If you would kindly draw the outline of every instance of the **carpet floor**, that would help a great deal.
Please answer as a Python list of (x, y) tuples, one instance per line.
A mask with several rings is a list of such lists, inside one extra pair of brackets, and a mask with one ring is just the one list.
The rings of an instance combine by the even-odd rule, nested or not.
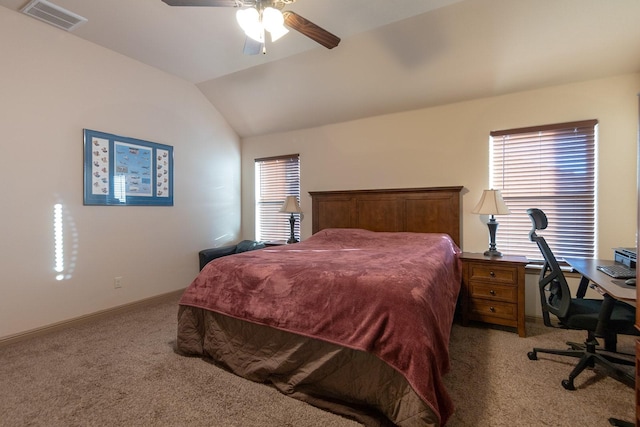
[[(94, 321), (19, 342), (0, 348), (0, 426), (164, 426), (271, 427), (353, 427), (359, 424), (283, 395), (270, 386), (244, 380), (201, 359), (179, 356), (174, 351), (176, 327), (177, 297), (173, 296), (138, 309), (98, 319)], [(528, 338), (520, 338), (513, 332), (477, 325), (465, 327), (454, 323), (451, 341), (451, 371), (444, 379), (457, 408), (447, 425), (452, 427), (473, 426), (607, 426), (609, 417), (632, 421), (635, 411), (633, 389), (609, 377), (597, 369), (588, 370), (578, 377), (575, 391), (566, 391), (560, 383), (570, 371), (576, 360), (540, 354), (538, 361), (529, 361), (526, 353), (533, 347), (563, 348), (565, 341), (582, 341), (585, 333), (551, 329), (536, 323), (527, 323)], [(633, 337), (619, 337), (618, 348), (633, 353)]]

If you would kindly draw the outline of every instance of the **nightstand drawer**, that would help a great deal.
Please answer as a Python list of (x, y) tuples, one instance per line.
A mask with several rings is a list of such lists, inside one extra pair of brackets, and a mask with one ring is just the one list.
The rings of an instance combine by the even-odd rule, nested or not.
[(469, 296), (472, 298), (485, 298), (494, 301), (512, 302), (515, 303), (518, 301), (518, 287), (514, 285), (504, 285), (485, 283), (471, 282), (469, 285)]
[(484, 321), (497, 318), (516, 321), (518, 312), (517, 305), (508, 303), (479, 299), (474, 299), (470, 299), (469, 316), (472, 319)]
[(518, 280), (518, 272), (517, 268), (505, 267), (499, 267), (494, 265), (484, 264), (470, 264), (469, 268), (470, 270), (469, 281), (478, 280), (485, 280), (509, 284), (515, 284)]

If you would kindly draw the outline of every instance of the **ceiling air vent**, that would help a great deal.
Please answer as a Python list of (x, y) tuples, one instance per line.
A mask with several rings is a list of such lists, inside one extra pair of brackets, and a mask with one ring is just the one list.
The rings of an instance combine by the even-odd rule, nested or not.
[(78, 26), (88, 21), (87, 19), (64, 9), (61, 7), (44, 0), (31, 0), (21, 11), (21, 12), (32, 17), (62, 29), (69, 31), (73, 30)]

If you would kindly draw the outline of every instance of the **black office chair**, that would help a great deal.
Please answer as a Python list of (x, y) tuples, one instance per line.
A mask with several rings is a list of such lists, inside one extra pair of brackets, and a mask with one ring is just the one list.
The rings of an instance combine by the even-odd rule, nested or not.
[[(616, 352), (616, 334), (633, 335), (639, 334), (635, 328), (635, 308), (606, 296), (607, 302), (613, 304), (611, 316), (603, 321), (598, 329), (598, 337), (605, 339), (605, 351), (595, 351), (599, 344), (596, 338), (596, 331), (604, 299), (584, 299), (589, 280), (582, 280), (575, 298), (571, 297), (569, 286), (557, 260), (543, 237), (536, 234), (537, 230), (547, 229), (548, 219), (542, 210), (533, 208), (526, 210), (534, 226), (529, 234), (531, 241), (536, 242), (544, 258), (544, 263), (539, 280), (539, 290), (544, 322), (545, 326), (588, 331), (587, 338), (584, 344), (568, 342), (569, 349), (561, 350), (534, 348), (528, 355), (530, 360), (537, 360), (537, 353), (545, 353), (575, 357), (580, 359), (568, 378), (562, 381), (562, 386), (568, 390), (575, 390), (574, 380), (586, 367), (594, 367), (596, 363), (602, 365), (617, 379), (631, 386), (635, 383), (634, 375), (618, 367), (613, 363), (634, 366), (633, 355), (627, 355)], [(558, 317), (559, 325), (553, 326), (550, 319), (550, 313)]]

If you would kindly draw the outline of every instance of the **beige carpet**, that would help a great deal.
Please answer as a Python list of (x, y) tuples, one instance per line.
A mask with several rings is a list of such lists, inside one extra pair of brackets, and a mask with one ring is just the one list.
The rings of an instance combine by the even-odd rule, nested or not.
[[(445, 381), (456, 404), (456, 410), (448, 425), (453, 426), (609, 426), (608, 418), (612, 417), (628, 421), (633, 421), (635, 412), (633, 389), (606, 375), (600, 369), (583, 371), (575, 381), (576, 391), (567, 391), (562, 387), (561, 380), (567, 378), (578, 359), (539, 353), (537, 362), (529, 360), (526, 353), (534, 347), (563, 349), (566, 341), (583, 342), (587, 333), (548, 328), (541, 324), (527, 323), (528, 338), (518, 338), (517, 334), (480, 327), (465, 328), (454, 325), (451, 347), (452, 368)], [(634, 337), (619, 336), (618, 351), (634, 352)]]
[[(0, 426), (169, 426), (346, 427), (358, 424), (284, 396), (269, 386), (243, 380), (200, 359), (178, 356), (173, 351), (176, 324), (177, 298), (173, 297), (159, 303), (0, 348)], [(584, 372), (575, 383), (579, 390), (571, 392), (563, 389), (559, 382), (569, 373), (574, 362), (560, 357), (540, 355), (538, 361), (529, 361), (526, 354), (532, 346), (562, 347), (564, 339), (582, 341), (583, 333), (551, 330), (536, 324), (528, 324), (529, 338), (519, 338), (515, 333), (475, 326), (466, 328), (454, 324), (451, 345), (452, 369), (445, 380), (456, 405), (456, 411), (448, 426), (607, 426), (609, 416), (632, 421), (634, 413), (634, 390), (595, 371)], [(633, 340), (625, 337), (618, 345), (631, 351)]]

